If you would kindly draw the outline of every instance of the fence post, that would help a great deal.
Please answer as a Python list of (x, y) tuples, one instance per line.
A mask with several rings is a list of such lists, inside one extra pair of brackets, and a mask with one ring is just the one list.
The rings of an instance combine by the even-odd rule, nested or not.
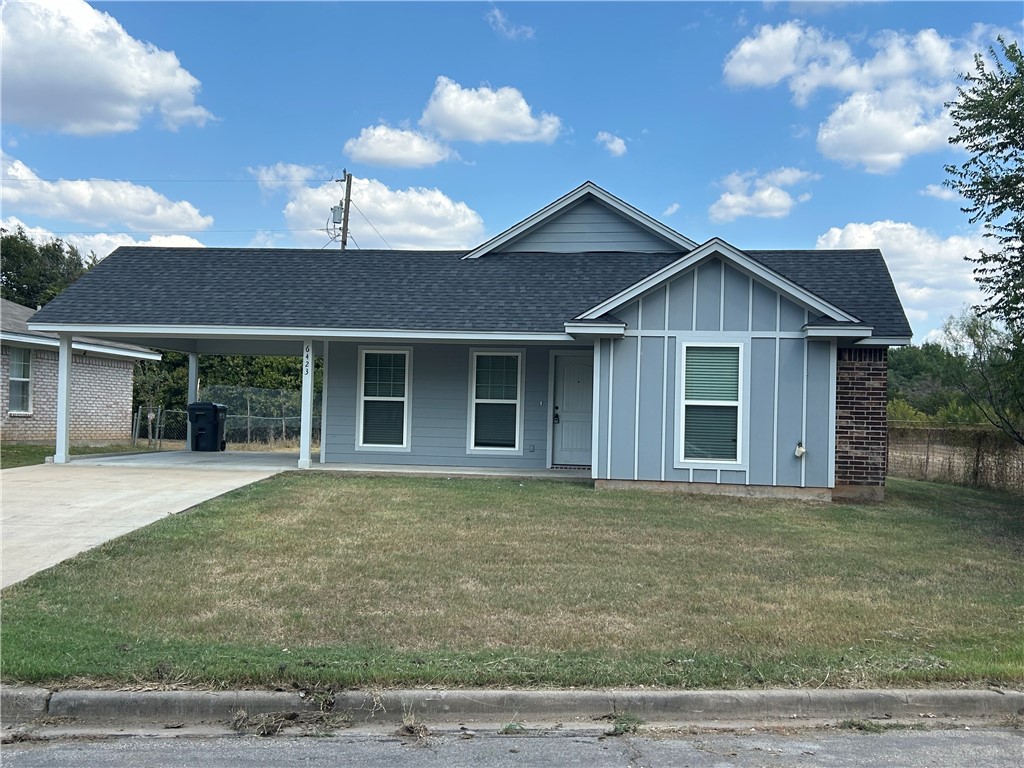
[(132, 431), (132, 439), (131, 444), (133, 448), (137, 446), (142, 417), (143, 407), (140, 405), (137, 411), (133, 416)]
[(158, 406), (156, 420), (156, 450), (161, 450), (162, 446), (163, 420), (163, 410), (162, 406)]
[(982, 451), (982, 432), (979, 430), (975, 430), (975, 456), (973, 476), (973, 485), (980, 488), (980, 478)]

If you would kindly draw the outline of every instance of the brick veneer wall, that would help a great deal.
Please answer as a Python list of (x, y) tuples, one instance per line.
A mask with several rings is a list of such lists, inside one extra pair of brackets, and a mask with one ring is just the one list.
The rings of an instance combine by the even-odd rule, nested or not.
[(836, 414), (836, 496), (875, 499), (883, 499), (887, 461), (887, 350), (883, 348), (842, 348), (838, 350), (837, 367)]
[[(72, 359), (70, 440), (78, 442), (128, 440), (131, 436), (134, 361), (75, 354)], [(33, 349), (31, 362), (32, 414), (9, 414), (10, 348), (5, 344), (0, 351), (0, 414), (3, 438), (8, 441), (38, 441), (55, 440), (56, 434), (57, 351)]]

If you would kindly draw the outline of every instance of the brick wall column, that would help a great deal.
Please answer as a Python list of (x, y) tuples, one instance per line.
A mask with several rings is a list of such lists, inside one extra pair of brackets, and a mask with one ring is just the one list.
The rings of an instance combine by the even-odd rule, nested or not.
[(837, 357), (836, 422), (836, 478), (835, 497), (880, 500), (884, 498), (885, 477), (887, 468), (887, 348), (839, 348)]

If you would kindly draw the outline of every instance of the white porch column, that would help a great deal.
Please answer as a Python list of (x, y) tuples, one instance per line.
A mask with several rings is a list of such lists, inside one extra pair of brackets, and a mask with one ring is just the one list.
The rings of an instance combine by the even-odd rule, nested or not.
[(62, 333), (59, 338), (57, 397), (56, 445), (53, 460), (55, 464), (69, 463), (70, 405), (71, 368), (72, 362), (72, 336)]
[(298, 463), (298, 469), (308, 469), (311, 465), (312, 400), (313, 392), (314, 370), (313, 339), (307, 339), (303, 342), (302, 361), (301, 418), (300, 431), (300, 451)]
[(320, 445), (320, 452), (319, 461), (322, 465), (326, 460), (326, 447), (327, 415), (328, 369), (329, 371), (329, 343), (325, 338), (322, 343), (323, 347), (321, 359), (322, 379), (322, 383)]
[[(198, 353), (188, 353), (187, 405), (195, 402), (198, 398)], [(190, 451), (193, 450), (193, 429), (191, 420), (187, 419), (186, 442), (187, 443), (186, 450)]]

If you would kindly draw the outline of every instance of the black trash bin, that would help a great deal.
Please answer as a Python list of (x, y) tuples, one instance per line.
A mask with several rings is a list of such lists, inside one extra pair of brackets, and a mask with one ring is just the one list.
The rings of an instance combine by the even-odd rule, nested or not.
[(194, 402), (187, 405), (188, 419), (192, 426), (191, 451), (224, 451), (226, 447), (225, 436), (226, 413), (227, 409), (226, 405), (211, 402)]

